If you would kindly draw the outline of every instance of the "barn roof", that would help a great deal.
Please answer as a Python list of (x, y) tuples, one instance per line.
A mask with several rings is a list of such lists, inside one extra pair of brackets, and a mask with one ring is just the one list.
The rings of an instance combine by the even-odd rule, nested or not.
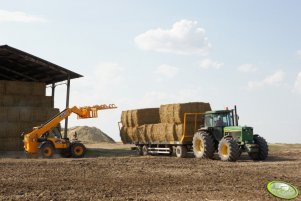
[(7, 45), (2, 45), (0, 48), (0, 80), (8, 80), (27, 81), (42, 82), (46, 84), (50, 84), (68, 80), (68, 78), (73, 79), (83, 77), (82, 75), (76, 73), (62, 67), (40, 58)]

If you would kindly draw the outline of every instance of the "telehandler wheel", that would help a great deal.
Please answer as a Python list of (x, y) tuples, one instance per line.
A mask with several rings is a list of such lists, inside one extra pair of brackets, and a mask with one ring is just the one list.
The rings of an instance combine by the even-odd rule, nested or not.
[(212, 136), (203, 131), (202, 131), (195, 133), (195, 134), (193, 138), (193, 151), (196, 158), (207, 158), (212, 159), (214, 156), (215, 147), (214, 146), (214, 142)]
[(233, 162), (237, 160), (239, 157), (239, 147), (237, 143), (231, 138), (223, 138), (219, 143), (218, 151), (219, 157), (220, 157), (222, 161), (229, 161)]
[(145, 144), (142, 148), (142, 155), (144, 156), (148, 155), (148, 146), (146, 145)]
[(137, 147), (136, 145), (136, 151), (138, 155), (142, 156), (143, 154), (142, 146), (138, 145)]
[(267, 158), (268, 154), (268, 145), (265, 139), (262, 137), (258, 135), (254, 135), (254, 143), (258, 145), (259, 151), (254, 153), (255, 152), (248, 153), (249, 157), (254, 160), (265, 160)]
[(52, 158), (54, 150), (54, 148), (52, 144), (48, 142), (48, 143), (43, 144), (40, 149), (40, 155), (44, 158)]
[(185, 158), (187, 155), (187, 147), (185, 146), (177, 146), (176, 149), (176, 156), (179, 158)]
[(77, 143), (72, 143), (70, 149), (71, 156), (75, 158), (80, 158), (84, 157), (84, 156), (86, 152), (86, 148), (82, 143), (76, 142)]

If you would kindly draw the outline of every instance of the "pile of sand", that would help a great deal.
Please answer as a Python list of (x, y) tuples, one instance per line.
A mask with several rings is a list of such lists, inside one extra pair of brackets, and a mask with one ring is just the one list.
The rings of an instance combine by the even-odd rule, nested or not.
[(77, 139), (87, 144), (88, 143), (92, 144), (97, 143), (106, 142), (111, 143), (115, 143), (115, 141), (110, 137), (99, 129), (95, 127), (81, 126), (77, 126), (68, 129), (68, 133), (67, 134), (69, 139), (74, 139), (74, 135), (76, 131), (77, 135)]

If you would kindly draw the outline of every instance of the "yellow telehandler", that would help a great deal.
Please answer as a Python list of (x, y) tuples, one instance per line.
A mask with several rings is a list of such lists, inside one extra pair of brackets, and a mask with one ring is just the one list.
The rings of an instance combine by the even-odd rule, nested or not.
[(69, 157), (80, 158), (84, 156), (86, 152), (85, 146), (79, 141), (75, 139), (75, 140), (70, 141), (69, 138), (63, 138), (58, 127), (60, 122), (65, 119), (73, 113), (77, 114), (77, 119), (98, 118), (98, 111), (101, 110), (111, 109), (118, 108), (113, 104), (108, 105), (104, 104), (102, 105), (88, 106), (79, 108), (75, 106), (71, 108), (67, 108), (52, 118), (42, 125), (38, 127), (34, 127), (30, 133), (25, 134), (23, 133), (24, 138), (23, 142), (24, 144), (24, 148), (27, 158), (42, 156), (44, 158), (51, 158), (55, 150), (59, 152), (61, 156), (65, 157)]

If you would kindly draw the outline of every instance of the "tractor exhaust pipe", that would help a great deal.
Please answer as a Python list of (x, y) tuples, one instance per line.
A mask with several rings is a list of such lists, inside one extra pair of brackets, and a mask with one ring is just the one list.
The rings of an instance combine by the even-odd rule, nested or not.
[(235, 116), (234, 114), (235, 118), (235, 122), (236, 124), (234, 125), (238, 126), (238, 121), (237, 108), (235, 104), (234, 109)]

